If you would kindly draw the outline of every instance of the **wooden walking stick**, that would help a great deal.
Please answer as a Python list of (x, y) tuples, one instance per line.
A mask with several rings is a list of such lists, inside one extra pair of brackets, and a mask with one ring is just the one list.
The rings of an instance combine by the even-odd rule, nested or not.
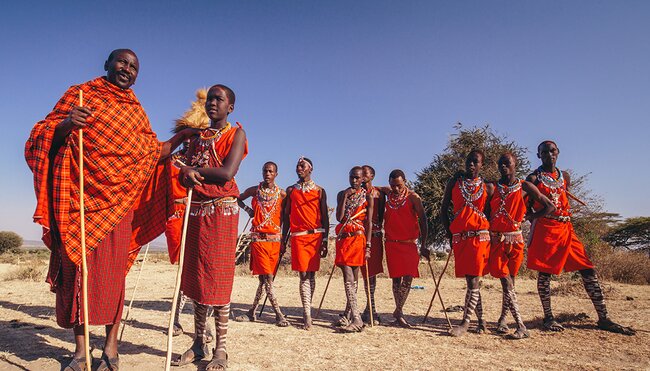
[[(244, 233), (246, 230), (251, 220), (251, 217), (249, 216), (248, 220), (245, 225), (243, 229), (241, 234), (239, 236), (236, 245), (236, 252), (239, 248), (239, 246), (243, 237)], [(243, 250), (236, 254), (235, 263), (239, 260), (240, 256), (242, 255), (245, 250), (246, 249), (241, 249)]]
[[(438, 288), (439, 280), (437, 284), (436, 281), (435, 276), (430, 260), (428, 260), (428, 265), (435, 285), (434, 298), (437, 291), (440, 302), (441, 306), (446, 319), (450, 330), (453, 327), (451, 323), (447, 313), (446, 308), (442, 299), (441, 294), (439, 291), (439, 286)], [(422, 323), (426, 322), (426, 316), (424, 322)], [(441, 276), (440, 280), (442, 278), (442, 274)], [(428, 311), (427, 314), (428, 316)]]
[(168, 328), (168, 332), (167, 350), (165, 368), (166, 371), (170, 371), (172, 351), (172, 343), (174, 320), (174, 316), (176, 309), (178, 299), (183, 267), (185, 246), (189, 219), (193, 188), (191, 186), (188, 190), (182, 233), (181, 237), (180, 252), (174, 292)]
[[(336, 266), (334, 263), (330, 272), (328, 280), (322, 297), (320, 302), (319, 307), (316, 313), (316, 317), (318, 317), (324, 300), (326, 294), (332, 277)], [(345, 226), (352, 220), (353, 220), (360, 215), (366, 212), (365, 208), (346, 220), (342, 227), (340, 231), (343, 231)], [(342, 232), (336, 235), (338, 239), (338, 237)]]
[[(89, 334), (89, 322), (88, 295), (88, 277), (86, 253), (85, 232), (85, 216), (84, 193), (83, 157), (83, 129), (80, 127), (78, 134), (79, 160), (79, 184), (80, 200), (79, 204), (80, 210), (80, 229), (81, 241), (82, 269), (82, 285), (84, 329), (84, 340), (86, 367), (89, 371), (91, 368), (90, 347)], [(83, 107), (83, 92), (80, 88), (79, 93), (79, 106)]]
[(136, 294), (139, 282), (141, 275), (147, 256), (150, 245), (151, 244), (147, 244), (146, 246), (144, 255), (135, 284), (126, 314), (124, 319), (122, 322), (122, 327), (118, 341), (121, 342), (122, 338), (129, 316)]
[[(280, 266), (283, 254), (281, 254), (278, 259), (278, 262), (275, 267), (273, 276), (272, 281), (274, 281)], [(268, 299), (268, 290), (266, 293), (265, 299), (261, 308), (258, 315), (260, 318), (262, 314)], [(290, 234), (287, 234), (287, 235), (284, 242), (285, 242), (285, 247), (289, 239)]]
[(370, 315), (370, 327), (374, 327), (373, 308), (371, 297), (371, 292), (369, 276), (368, 262), (367, 259), (365, 263), (366, 281), (366, 285), (368, 289), (367, 292), (367, 297), (370, 309), (369, 311)]
[[(426, 322), (434, 301), (437, 293), (438, 295), (439, 293), (439, 286), (442, 279), (445, 273), (447, 268), (452, 254), (452, 250), (450, 250), (445, 264), (444, 267), (436, 284), (433, 296), (430, 302), (428, 309), (422, 322), (422, 324)], [(445, 313), (446, 315), (446, 310)]]

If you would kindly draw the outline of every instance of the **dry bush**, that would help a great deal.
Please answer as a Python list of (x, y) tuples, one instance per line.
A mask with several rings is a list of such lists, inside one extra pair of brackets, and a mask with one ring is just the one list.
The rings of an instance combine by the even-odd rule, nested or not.
[(3, 278), (6, 281), (18, 280), (27, 281), (42, 281), (45, 276), (47, 268), (47, 264), (43, 260), (37, 259), (31, 259), (20, 263), (19, 267)]
[(601, 255), (595, 260), (597, 272), (599, 276), (619, 282), (634, 284), (650, 284), (650, 260), (645, 254), (637, 252), (619, 251), (613, 251), (606, 255)]

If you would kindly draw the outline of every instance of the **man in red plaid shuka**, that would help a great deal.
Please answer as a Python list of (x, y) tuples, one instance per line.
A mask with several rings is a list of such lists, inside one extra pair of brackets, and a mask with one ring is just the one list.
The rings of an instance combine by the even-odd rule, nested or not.
[[(142, 246), (164, 232), (166, 218), (173, 210), (172, 199), (167, 197), (169, 179), (168, 164), (160, 164), (182, 141), (196, 133), (193, 129), (182, 131), (163, 143), (159, 142), (142, 107), (131, 89), (138, 75), (139, 61), (134, 52), (125, 48), (112, 51), (104, 65), (106, 75), (76, 86), (70, 87), (47, 117), (35, 125), (25, 146), (26, 161), (34, 174), (34, 184), (37, 200), (34, 221), (43, 227), (43, 240), (51, 251), (49, 270), (47, 279), (56, 295), (57, 322), (61, 327), (74, 329), (76, 347), (73, 359), (65, 370), (85, 370), (85, 357), (82, 307), (79, 166), (79, 129), (84, 128), (83, 147), (85, 220), (88, 279), (89, 325), (106, 325), (106, 338), (100, 369), (118, 369), (117, 336), (124, 302), (125, 276)], [(83, 108), (79, 104), (79, 92), (83, 92)]]
[(242, 161), (248, 153), (246, 134), (239, 124), (233, 126), (227, 120), (230, 113), (234, 110), (235, 94), (231, 89), (223, 85), (214, 85), (208, 91), (205, 108), (211, 122), (210, 127), (201, 131), (199, 137), (194, 138), (190, 143), (183, 162), (187, 165), (181, 168), (179, 178), (184, 186), (194, 188), (191, 203), (181, 285), (181, 289), (185, 295), (194, 300), (195, 334), (193, 346), (173, 361), (173, 365), (180, 366), (203, 359), (208, 353), (205, 339), (203, 335), (208, 306), (214, 306), (216, 330), (216, 344), (211, 362), (206, 366), (206, 370), (218, 370), (227, 368), (226, 339), (230, 306), (230, 300), (234, 276), (239, 206), (236, 201), (240, 193), (234, 178)]

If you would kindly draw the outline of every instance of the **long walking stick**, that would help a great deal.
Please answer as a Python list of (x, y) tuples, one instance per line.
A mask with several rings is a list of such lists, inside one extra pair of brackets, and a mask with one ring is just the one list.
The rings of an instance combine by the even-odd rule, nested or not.
[[(243, 237), (244, 233), (246, 230), (251, 220), (251, 217), (249, 217), (242, 231), (242, 232), (238, 238), (236, 245), (236, 251), (240, 250), (239, 249), (239, 246)], [(240, 256), (242, 255), (245, 250), (246, 249), (241, 249), (243, 250), (236, 254), (235, 263), (239, 260)]]
[[(331, 269), (327, 283), (322, 297), (320, 302), (319, 307), (316, 313), (316, 317), (318, 317), (325, 297), (332, 277), (335, 269), (336, 265), (334, 264)], [(337, 236), (337, 238), (344, 229), (345, 226), (352, 220), (353, 220), (360, 215), (366, 212), (365, 208), (351, 217), (347, 219), (341, 228), (340, 232)]]
[(168, 328), (168, 332), (167, 350), (165, 368), (166, 371), (170, 371), (172, 351), (172, 343), (174, 319), (178, 299), (183, 267), (185, 246), (186, 242), (186, 237), (188, 226), (190, 210), (193, 188), (189, 188), (188, 191), (187, 201), (184, 218), (183, 227), (181, 238), (179, 261), (179, 267), (178, 265), (176, 280), (169, 323)]
[(366, 285), (368, 289), (367, 292), (367, 297), (370, 309), (369, 311), (370, 313), (370, 327), (374, 327), (373, 308), (371, 297), (371, 290), (369, 276), (368, 262), (367, 259), (365, 263), (366, 281)]
[[(82, 261), (82, 284), (84, 331), (84, 340), (86, 367), (89, 371), (91, 368), (89, 331), (88, 287), (88, 277), (86, 253), (85, 230), (85, 216), (84, 193), (83, 157), (83, 129), (80, 127), (78, 136), (79, 158), (79, 167), (80, 217), (81, 249)], [(80, 88), (79, 93), (79, 106), (83, 107), (83, 92)]]
[(444, 303), (440, 292), (438, 286), (439, 280), (437, 284), (436, 281), (435, 276), (430, 260), (427, 260), (428, 264), (432, 278), (436, 287), (434, 294), (434, 297), (436, 292), (438, 292), (438, 296), (443, 312), (448, 323), (449, 329), (451, 329), (452, 325), (449, 318), (447, 313), (445, 304)]
[(126, 314), (124, 319), (122, 322), (122, 327), (118, 341), (121, 342), (122, 338), (129, 316), (136, 294), (139, 282), (142, 272), (147, 256), (150, 245), (151, 244), (147, 244), (146, 246), (144, 255), (135, 284)]
[[(445, 273), (447, 268), (452, 254), (452, 250), (450, 250), (444, 267), (436, 284), (435, 285), (435, 290), (432, 298), (430, 302), (429, 306), (422, 323), (426, 322), (436, 296), (436, 294), (439, 294), (439, 286), (442, 279)], [(446, 310), (445, 313), (446, 315)]]

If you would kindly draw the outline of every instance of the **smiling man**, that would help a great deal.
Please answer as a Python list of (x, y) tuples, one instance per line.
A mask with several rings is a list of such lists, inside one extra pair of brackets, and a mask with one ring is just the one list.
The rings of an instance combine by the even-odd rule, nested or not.
[[(25, 147), (25, 158), (33, 173), (37, 204), (34, 221), (43, 226), (43, 240), (52, 252), (47, 279), (56, 295), (56, 310), (57, 322), (61, 327), (74, 329), (76, 347), (74, 357), (65, 370), (85, 370), (85, 357), (81, 284), (81, 253), (79, 171), (79, 129), (84, 128), (84, 169), (85, 231), (87, 255), (89, 317), (87, 321), (89, 325), (105, 325), (107, 334), (99, 370), (118, 368), (117, 334), (123, 308), (126, 273), (137, 256), (139, 248), (163, 232), (168, 211), (165, 192), (156, 192), (168, 188), (158, 163), (195, 132), (191, 129), (183, 130), (164, 143), (159, 142), (141, 105), (130, 87), (135, 83), (139, 70), (139, 61), (134, 52), (128, 49), (118, 49), (111, 52), (104, 65), (106, 75), (76, 86), (70, 87), (48, 116), (34, 126)], [(79, 105), (79, 93), (83, 92), (83, 107)]]

